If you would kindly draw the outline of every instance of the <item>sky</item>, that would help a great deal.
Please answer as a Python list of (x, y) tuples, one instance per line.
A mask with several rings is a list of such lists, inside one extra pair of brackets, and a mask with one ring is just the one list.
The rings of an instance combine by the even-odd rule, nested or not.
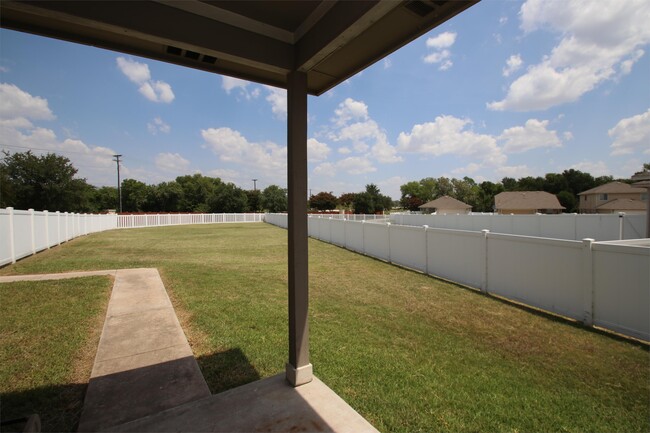
[[(399, 200), (401, 184), (427, 177), (470, 177), (476, 181), (499, 181), (504, 177), (539, 176), (572, 168), (598, 176), (630, 177), (650, 160), (650, 1), (550, 0), (506, 1), (484, 0), (324, 94), (308, 100), (309, 188), (313, 194), (323, 191), (339, 194), (362, 191), (369, 182), (378, 185), (383, 193)], [(245, 189), (264, 188), (273, 184), (286, 187), (286, 95), (285, 90), (124, 54), (2, 29), (0, 33), (0, 151), (40, 153), (53, 152), (68, 157), (86, 180), (95, 186), (116, 185), (114, 154), (122, 154), (121, 176), (155, 184), (193, 173), (216, 177)]]

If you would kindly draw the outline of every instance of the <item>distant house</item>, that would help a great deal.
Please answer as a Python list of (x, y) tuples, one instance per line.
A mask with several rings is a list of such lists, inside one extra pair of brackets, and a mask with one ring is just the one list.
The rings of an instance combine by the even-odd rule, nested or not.
[(500, 193), (495, 196), (495, 211), (500, 214), (533, 214), (537, 213), (552, 214), (560, 214), (564, 208), (559, 202), (555, 195), (542, 191), (515, 191), (513, 192), (504, 192)]
[(620, 212), (631, 213), (644, 213), (646, 208), (646, 202), (649, 198), (647, 193), (626, 183), (620, 182), (612, 182), (591, 189), (583, 192), (579, 193), (579, 209), (581, 213), (616, 213)]
[(435, 212), (438, 214), (467, 214), (471, 212), (472, 206), (448, 196), (443, 196), (419, 206), (420, 210), (426, 213), (431, 213)]

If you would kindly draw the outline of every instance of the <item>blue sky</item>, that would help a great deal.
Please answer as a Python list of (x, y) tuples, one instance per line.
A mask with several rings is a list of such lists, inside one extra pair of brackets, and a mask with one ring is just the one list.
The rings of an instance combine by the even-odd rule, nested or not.
[[(376, 183), (384, 193), (399, 199), (399, 185), (426, 177), (471, 177), (477, 181), (539, 175), (574, 168), (594, 174), (628, 178), (650, 160), (650, 4), (647, 0), (605, 1), (529, 0), (525, 2), (485, 0), (321, 96), (309, 98), (309, 187), (313, 193), (328, 191), (338, 194), (361, 191), (367, 183)], [(272, 184), (286, 186), (286, 95), (283, 90), (118, 53), (0, 29), (0, 148), (11, 151), (55, 152), (67, 156), (90, 183), (99, 186), (116, 184), (116, 172), (112, 154), (123, 154), (122, 176), (157, 184), (184, 174), (203, 173), (252, 190), (254, 177), (260, 189)]]

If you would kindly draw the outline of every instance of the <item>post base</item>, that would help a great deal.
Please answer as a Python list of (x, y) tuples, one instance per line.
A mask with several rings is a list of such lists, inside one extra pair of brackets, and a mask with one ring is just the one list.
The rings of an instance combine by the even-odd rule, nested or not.
[(313, 367), (311, 363), (296, 369), (294, 366), (287, 362), (286, 367), (286, 379), (292, 386), (297, 387), (304, 384), (311, 382), (313, 379)]

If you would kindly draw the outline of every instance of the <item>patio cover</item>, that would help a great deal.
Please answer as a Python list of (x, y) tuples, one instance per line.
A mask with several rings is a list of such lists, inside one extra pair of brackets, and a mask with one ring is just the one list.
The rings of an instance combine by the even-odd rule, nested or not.
[(198, 0), (94, 1), (20, 1), (2, 0), (0, 4), (0, 23), (2, 27), (104, 48), (275, 86), (287, 89), (288, 111), (289, 265), (289, 361), (287, 365), (287, 379), (295, 386), (312, 381), (312, 367), (309, 361), (307, 237), (307, 94), (319, 95), (468, 8), (479, 0), (343, 1), (335, 0), (293, 1), (220, 1)]

